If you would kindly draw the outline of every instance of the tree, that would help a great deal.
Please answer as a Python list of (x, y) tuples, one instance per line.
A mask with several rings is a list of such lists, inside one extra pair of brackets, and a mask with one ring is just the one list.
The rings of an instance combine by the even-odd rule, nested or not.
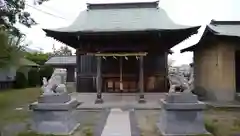
[(55, 56), (72, 56), (72, 52), (71, 49), (66, 46), (61, 46), (60, 49), (54, 51), (53, 54)]
[(15, 36), (13, 36), (6, 31), (0, 31), (0, 68), (8, 68), (10, 66), (19, 66), (19, 60), (23, 55), (23, 47), (24, 46), (20, 45), (20, 42), (19, 37), (17, 40)]
[[(21, 34), (19, 31), (14, 25), (17, 21), (22, 24), (28, 27), (30, 27), (33, 25), (37, 24), (33, 18), (32, 19), (29, 12), (24, 11), (25, 5), (26, 5), (25, 0), (0, 0), (0, 25), (1, 29), (4, 29), (10, 31), (13, 35), (17, 36), (21, 36)], [(39, 4), (43, 4), (41, 3), (48, 0), (35, 0)]]
[(4, 1), (6, 0), (1, 0), (0, 9), (0, 22), (1, 28), (7, 30), (12, 33), (12, 34), (16, 36), (20, 36), (21, 34), (19, 31), (14, 25), (17, 21), (17, 20), (24, 25), (28, 27), (37, 23), (31, 18), (29, 13), (23, 11), (25, 7), (25, 1), (23, 0), (10, 0)]
[(52, 53), (48, 53), (36, 52), (32, 53), (26, 52), (25, 54), (25, 58), (34, 62), (40, 65), (44, 65), (44, 64), (49, 58), (51, 54)]

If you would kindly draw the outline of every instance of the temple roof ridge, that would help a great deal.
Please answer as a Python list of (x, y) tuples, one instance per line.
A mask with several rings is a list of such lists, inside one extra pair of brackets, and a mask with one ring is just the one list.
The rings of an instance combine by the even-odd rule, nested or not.
[(240, 25), (240, 20), (233, 20), (235, 21), (231, 20), (223, 20), (225, 21), (212, 20), (210, 24), (211, 25)]
[(117, 9), (134, 8), (158, 8), (159, 2), (159, 0), (156, 0), (152, 1), (147, 1), (131, 2), (118, 2), (112, 3), (114, 2), (102, 3), (87, 3), (87, 9), (89, 10), (106, 9)]

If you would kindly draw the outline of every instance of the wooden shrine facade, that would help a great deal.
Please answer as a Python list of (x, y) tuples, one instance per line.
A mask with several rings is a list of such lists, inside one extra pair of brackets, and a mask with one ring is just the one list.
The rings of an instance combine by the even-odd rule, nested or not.
[[(167, 92), (167, 82), (166, 78), (167, 74), (167, 53), (154, 54), (150, 54), (138, 52), (139, 53), (133, 53), (129, 52), (130, 53), (112, 53), (98, 54), (100, 53), (85, 55), (81, 54), (77, 55), (77, 63), (85, 66), (78, 65), (77, 70), (78, 74), (77, 75), (78, 83), (77, 81), (77, 86), (82, 86), (76, 91), (83, 92), (96, 92), (97, 88), (96, 88), (98, 76), (99, 74), (101, 77), (101, 83), (100, 87), (102, 92), (115, 93), (127, 92), (132, 93), (139, 92), (140, 88), (139, 84), (143, 85), (143, 90), (146, 92)], [(97, 71), (99, 67), (100, 71)]]

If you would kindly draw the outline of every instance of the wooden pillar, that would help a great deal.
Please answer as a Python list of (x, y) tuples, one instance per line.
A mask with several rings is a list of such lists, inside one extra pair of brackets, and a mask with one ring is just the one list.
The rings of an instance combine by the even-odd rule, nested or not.
[(164, 65), (165, 69), (164, 71), (165, 73), (164, 80), (164, 84), (165, 88), (164, 91), (166, 88), (166, 92), (169, 92), (170, 87), (169, 83), (168, 74), (168, 68), (169, 70), (168, 65), (168, 52), (165, 52), (164, 55), (164, 59), (165, 65), (164, 63), (165, 67)]
[(77, 56), (76, 61), (76, 66), (77, 64), (76, 68), (77, 67), (76, 71), (77, 75), (76, 80), (76, 90), (77, 92), (81, 92), (81, 88), (82, 88), (80, 79), (81, 65), (81, 52), (80, 54), (79, 49), (77, 49), (76, 54), (76, 58)]
[(97, 98), (95, 102), (96, 104), (99, 103), (103, 103), (102, 94), (102, 77), (101, 73), (102, 75), (101, 71), (102, 73), (101, 68), (101, 57), (98, 56), (97, 59), (97, 73), (96, 82), (97, 86), (96, 84), (97, 89), (96, 87), (97, 91)]
[(67, 77), (66, 82), (75, 82), (75, 78), (74, 80), (75, 76), (74, 75), (75, 71), (75, 67), (71, 66), (70, 66), (66, 68), (67, 72)]
[(146, 102), (144, 96), (144, 67), (143, 69), (144, 64), (143, 66), (144, 61), (143, 58), (144, 60), (143, 56), (140, 56), (139, 62), (140, 60), (139, 65), (139, 69), (140, 67), (139, 72), (139, 103), (145, 103)]

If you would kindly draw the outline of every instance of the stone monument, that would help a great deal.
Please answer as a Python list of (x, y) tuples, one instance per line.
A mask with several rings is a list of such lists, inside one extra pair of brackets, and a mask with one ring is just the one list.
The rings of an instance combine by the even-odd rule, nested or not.
[(32, 129), (38, 133), (43, 134), (67, 135), (70, 134), (80, 125), (77, 120), (76, 108), (79, 104), (80, 103), (76, 100), (71, 98), (71, 96), (67, 94), (66, 88), (64, 84), (55, 84), (53, 78), (50, 83), (46, 81), (46, 78), (43, 78), (43, 87), (42, 85), (43, 94), (39, 97), (38, 101), (31, 104), (30, 108), (33, 112), (33, 116)]
[[(203, 115), (203, 111), (205, 108), (205, 104), (202, 102), (198, 101), (198, 99), (196, 95), (192, 94), (188, 84), (183, 79), (184, 83), (180, 81), (176, 84), (174, 83), (173, 78), (175, 76), (173, 76), (169, 78), (171, 87), (168, 94), (166, 94), (166, 97), (160, 101), (162, 109), (160, 114), (159, 121), (157, 124), (158, 128), (163, 136), (180, 136), (193, 135), (204, 134), (208, 134), (208, 133), (205, 128)], [(181, 88), (182, 91), (177, 92), (175, 88)], [(181, 77), (176, 76), (176, 77), (181, 78)]]

